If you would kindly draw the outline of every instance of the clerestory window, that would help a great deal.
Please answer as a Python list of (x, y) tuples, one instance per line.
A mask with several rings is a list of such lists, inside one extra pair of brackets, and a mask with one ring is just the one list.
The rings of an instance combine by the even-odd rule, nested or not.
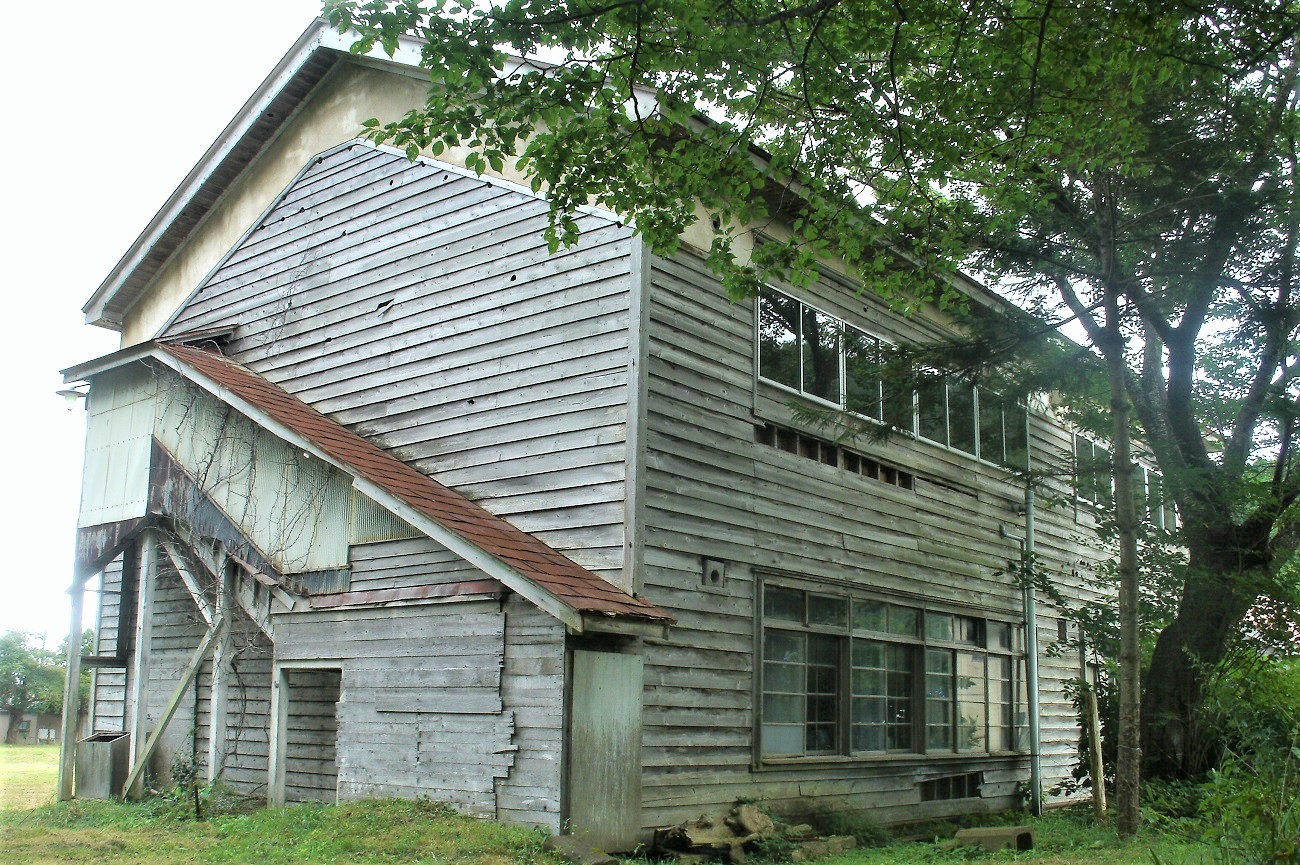
[(885, 373), (886, 343), (862, 330), (768, 287), (761, 292), (758, 302), (758, 368), (761, 379), (826, 404), (889, 425), (923, 438), (1010, 468), (1026, 469), (1028, 454), (1027, 414), (1024, 407), (991, 391), (960, 382), (937, 372), (921, 376), (917, 387), (891, 380)]

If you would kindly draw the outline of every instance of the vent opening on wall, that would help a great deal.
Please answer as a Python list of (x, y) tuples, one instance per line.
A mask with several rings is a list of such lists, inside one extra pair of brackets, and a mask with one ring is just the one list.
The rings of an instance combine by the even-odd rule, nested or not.
[(982, 771), (930, 779), (919, 784), (922, 802), (955, 800), (980, 797), (980, 789), (983, 783)]
[(755, 424), (755, 441), (762, 444), (859, 475), (908, 490), (915, 490), (915, 476), (911, 473), (883, 463), (864, 455), (824, 440), (771, 424)]

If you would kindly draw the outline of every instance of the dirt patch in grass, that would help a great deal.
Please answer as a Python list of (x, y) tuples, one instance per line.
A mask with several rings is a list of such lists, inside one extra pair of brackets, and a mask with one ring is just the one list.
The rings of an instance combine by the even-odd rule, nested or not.
[(54, 800), (57, 784), (59, 749), (57, 745), (0, 745), (0, 810), (26, 809), (49, 804)]

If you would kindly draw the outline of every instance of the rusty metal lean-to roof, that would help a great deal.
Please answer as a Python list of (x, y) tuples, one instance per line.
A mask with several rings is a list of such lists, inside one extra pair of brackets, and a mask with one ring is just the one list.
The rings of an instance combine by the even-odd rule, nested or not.
[(634, 620), (657, 625), (671, 625), (673, 617), (638, 597), (634, 597), (550, 548), (545, 543), (418, 471), (316, 411), (302, 401), (243, 366), (212, 351), (171, 344), (153, 344), (151, 354), (179, 362), (182, 372), (192, 370), (322, 452), (331, 462), (390, 497), (395, 498), (421, 516), (465, 540), (588, 621), (606, 619)]

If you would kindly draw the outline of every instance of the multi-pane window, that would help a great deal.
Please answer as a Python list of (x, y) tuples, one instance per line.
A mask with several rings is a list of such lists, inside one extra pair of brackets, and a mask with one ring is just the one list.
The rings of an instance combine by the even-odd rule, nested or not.
[(817, 590), (765, 582), (763, 589), (760, 743), (763, 757), (862, 755), (890, 753), (982, 753), (1014, 750), (1023, 713), (1017, 690), (1019, 627), (1008, 622), (890, 602), (845, 589)]
[(1108, 504), (1112, 497), (1112, 462), (1110, 450), (1098, 443), (1084, 436), (1076, 434), (1074, 438), (1074, 471), (1076, 495), (1079, 500), (1100, 505)]
[(1169, 495), (1162, 476), (1156, 471), (1143, 468), (1142, 473), (1145, 481), (1147, 518), (1154, 528), (1173, 531), (1177, 528), (1177, 515), (1172, 499)]
[[(1079, 434), (1074, 435), (1074, 477), (1076, 498), (1083, 502), (1105, 506), (1112, 501), (1113, 469), (1111, 452), (1105, 446)], [(1136, 496), (1145, 513), (1145, 517), (1154, 528), (1172, 531), (1177, 527), (1177, 514), (1160, 473), (1142, 466), (1135, 466), (1134, 480), (1137, 485)]]
[(773, 289), (763, 289), (758, 300), (758, 365), (761, 378), (860, 415), (1008, 467), (1020, 469), (1027, 467), (1027, 415), (1023, 405), (935, 372), (921, 376), (917, 386), (885, 374), (885, 346), (880, 339)]

